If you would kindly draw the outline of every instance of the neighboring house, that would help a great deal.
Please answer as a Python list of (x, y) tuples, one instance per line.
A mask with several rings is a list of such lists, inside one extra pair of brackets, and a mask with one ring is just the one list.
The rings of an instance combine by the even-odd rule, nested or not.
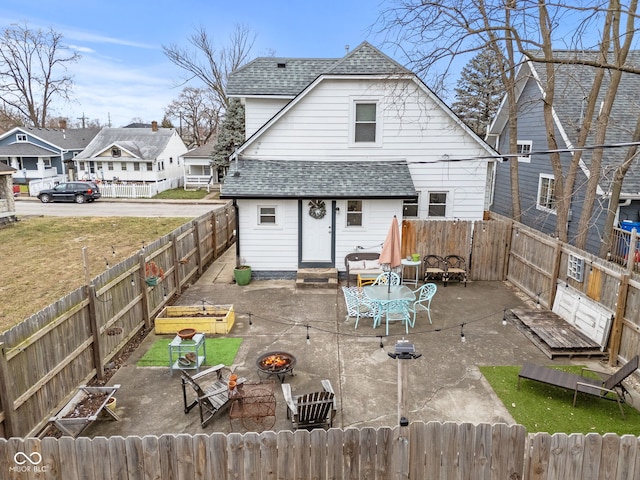
[(174, 128), (158, 128), (157, 122), (152, 122), (152, 126), (148, 128), (103, 128), (82, 152), (77, 155), (75, 161), (77, 166), (79, 179), (89, 179), (113, 182), (133, 182), (137, 183), (154, 182), (170, 179), (181, 179), (183, 174), (181, 158), (188, 150)]
[(294, 276), (297, 269), (307, 267), (335, 267), (343, 271), (345, 254), (359, 250), (379, 250), (395, 214), (399, 218), (464, 219), (482, 219), (486, 201), (489, 156), (496, 153), (456, 117), (446, 105), (415, 75), (365, 41), (344, 57), (337, 59), (258, 58), (231, 74), (227, 87), (227, 96), (241, 99), (245, 106), (247, 140), (233, 157), (221, 191), (221, 197), (233, 199), (238, 209), (238, 256), (260, 276)]
[(184, 173), (184, 189), (197, 188), (205, 188), (209, 191), (212, 186), (218, 188), (221, 180), (221, 175), (217, 169), (212, 170), (211, 161), (212, 163), (212, 153), (214, 144), (210, 143), (195, 148), (191, 150), (183, 156), (184, 164), (183, 163)]
[(0, 162), (0, 225), (16, 221), (15, 202), (14, 197), (12, 176), (15, 171), (15, 169)]
[[(491, 210), (512, 218), (511, 190), (509, 161), (517, 161), (518, 165), (522, 223), (549, 234), (555, 233), (556, 219), (554, 188), (555, 180), (548, 154), (534, 153), (547, 151), (548, 147), (543, 114), (543, 98), (546, 81), (545, 65), (525, 61), (518, 72), (518, 148), (521, 155), (511, 160), (496, 164), (495, 183)], [(584, 111), (595, 73), (595, 68), (582, 65), (556, 65), (554, 106), (555, 134), (559, 149), (569, 149), (576, 145)], [(610, 119), (605, 144), (629, 143), (637, 120), (640, 95), (640, 76), (624, 73)], [(597, 197), (589, 228), (586, 250), (594, 254), (599, 254), (609, 200), (609, 193), (615, 167), (621, 163), (626, 153), (627, 148), (607, 148), (604, 153), (602, 178), (597, 190)], [(620, 205), (617, 207), (619, 220), (638, 221), (640, 208), (640, 169), (636, 161), (624, 179)], [(568, 234), (569, 242), (573, 242), (577, 234), (589, 171), (592, 150), (582, 152), (582, 158), (571, 201)], [(490, 141), (502, 153), (509, 152), (508, 113), (504, 100), (489, 130)], [(558, 58), (594, 58), (598, 52), (554, 52)], [(573, 153), (561, 153), (564, 173), (568, 169)], [(627, 64), (640, 65), (640, 52), (631, 52)], [(598, 102), (599, 106), (608, 86), (610, 75), (606, 74)], [(592, 132), (586, 145), (595, 145)], [(594, 117), (593, 130), (597, 121)]]
[(13, 176), (16, 183), (25, 184), (35, 180), (48, 180), (52, 183), (66, 180), (68, 175), (73, 175), (73, 160), (76, 155), (85, 148), (98, 132), (98, 129), (89, 128), (83, 129), (66, 129), (66, 121), (60, 121), (60, 129), (52, 129), (28, 127), (16, 127), (0, 136), (0, 162), (5, 164), (15, 169)]

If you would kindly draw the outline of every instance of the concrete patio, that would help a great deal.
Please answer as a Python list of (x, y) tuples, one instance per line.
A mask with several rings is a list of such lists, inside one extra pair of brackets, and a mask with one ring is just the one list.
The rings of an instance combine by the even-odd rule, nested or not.
[[(409, 421), (443, 421), (482, 423), (515, 423), (479, 372), (477, 365), (516, 365), (528, 361), (550, 363), (549, 359), (511, 324), (502, 325), (503, 309), (535, 307), (533, 303), (507, 284), (500, 282), (469, 282), (466, 288), (461, 284), (452, 283), (444, 289), (440, 284), (432, 304), (433, 325), (429, 324), (426, 313), (422, 312), (408, 336), (400, 322), (390, 324), (390, 337), (384, 337), (384, 325), (374, 330), (371, 319), (362, 320), (355, 330), (353, 317), (347, 320), (342, 290), (296, 289), (294, 281), (255, 281), (244, 287), (232, 284), (234, 253), (231, 249), (213, 264), (197, 282), (186, 290), (176, 303), (180, 305), (233, 304), (237, 320), (229, 335), (243, 338), (234, 366), (236, 373), (250, 382), (260, 381), (255, 362), (260, 353), (277, 350), (291, 352), (298, 359), (294, 374), (284, 380), (291, 385), (294, 395), (321, 389), (321, 379), (329, 379), (336, 393), (337, 409), (334, 427), (392, 426), (397, 424), (397, 362), (386, 354), (393, 351), (397, 341), (405, 336), (422, 356), (409, 362)], [(88, 436), (136, 436), (186, 433), (243, 432), (245, 427), (237, 420), (230, 422), (227, 412), (221, 412), (204, 430), (200, 425), (197, 407), (187, 414), (183, 412), (180, 376), (176, 373), (172, 376), (168, 367), (139, 367), (135, 364), (158, 337), (152, 332), (109, 381), (109, 385), (122, 384), (117, 393), (117, 412), (122, 421), (98, 420), (82, 434)], [(279, 381), (276, 385), (276, 419), (273, 430), (290, 429)], [(460, 341), (462, 331), (466, 342)]]

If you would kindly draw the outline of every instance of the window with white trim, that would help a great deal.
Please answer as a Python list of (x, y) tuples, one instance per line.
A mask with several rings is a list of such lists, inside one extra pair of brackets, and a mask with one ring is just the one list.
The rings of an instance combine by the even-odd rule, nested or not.
[(403, 218), (417, 218), (419, 214), (419, 198), (417, 195), (416, 197), (408, 200), (403, 200)]
[(112, 162), (107, 162), (107, 166), (108, 170), (112, 171), (113, 169), (114, 171), (114, 163)]
[(359, 143), (363, 142), (376, 143), (376, 114), (377, 106), (375, 102), (364, 102), (355, 104), (355, 117), (354, 142)]
[(517, 147), (518, 161), (523, 162), (530, 163), (531, 159), (530, 154), (532, 150), (532, 141), (528, 140), (517, 140)]
[(429, 192), (428, 197), (428, 218), (441, 217), (446, 217), (447, 197), (447, 192)]
[(347, 227), (356, 226), (363, 226), (363, 204), (362, 200), (347, 200), (347, 206), (346, 225)]
[(19, 133), (17, 134), (16, 135), (16, 141), (19, 142), (23, 143), (28, 141), (28, 138), (26, 134), (23, 134)]
[(127, 164), (126, 162), (122, 162), (120, 163), (121, 169), (120, 167), (121, 171), (126, 171), (127, 169)]
[(134, 171), (140, 171), (140, 163), (138, 162), (134, 162)]
[(537, 199), (537, 208), (543, 210), (553, 213), (557, 212), (556, 211), (555, 184), (554, 176), (549, 174), (540, 174)]
[(51, 158), (49, 157), (45, 158), (43, 158), (43, 163), (45, 168), (50, 168), (52, 167)]
[(258, 225), (276, 225), (276, 206), (258, 206)]

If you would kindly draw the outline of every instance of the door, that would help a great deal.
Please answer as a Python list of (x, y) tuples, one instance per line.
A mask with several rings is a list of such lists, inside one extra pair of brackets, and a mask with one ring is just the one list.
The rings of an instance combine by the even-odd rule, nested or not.
[(301, 267), (333, 267), (335, 251), (334, 242), (335, 202), (321, 199), (306, 199), (299, 202), (300, 227), (300, 249), (299, 262)]

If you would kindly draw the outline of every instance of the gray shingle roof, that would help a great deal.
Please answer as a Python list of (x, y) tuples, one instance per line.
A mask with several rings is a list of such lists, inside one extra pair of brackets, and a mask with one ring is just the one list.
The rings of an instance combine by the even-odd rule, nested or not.
[(98, 133), (101, 130), (97, 128), (73, 129), (60, 130), (58, 129), (50, 129), (26, 127), (20, 129), (38, 137), (52, 144), (67, 150), (80, 150), (86, 147), (90, 142)]
[[(554, 101), (554, 108), (567, 135), (573, 144), (577, 143), (579, 131), (578, 127), (582, 122), (581, 117), (586, 106), (585, 98), (589, 93), (597, 70), (592, 67), (577, 64), (575, 65), (555, 65), (556, 90)], [(611, 144), (629, 142), (636, 124), (640, 103), (640, 76), (629, 73), (623, 73), (609, 123), (605, 144)], [(600, 185), (608, 191), (613, 175), (613, 168), (623, 162), (627, 148), (612, 148), (605, 151), (603, 158), (603, 174)], [(640, 165), (636, 161), (626, 175), (623, 186), (623, 193), (640, 194)], [(554, 55), (559, 58), (576, 59), (595, 59), (599, 52), (555, 51)], [(611, 71), (605, 73), (603, 85), (598, 96), (597, 105), (603, 100), (611, 78)], [(640, 51), (632, 51), (627, 58), (627, 64), (640, 68)], [(547, 77), (544, 65), (533, 63), (534, 67), (544, 86)], [(591, 152), (583, 152), (583, 158), (586, 164), (590, 164)], [(596, 144), (592, 133), (587, 141), (587, 146)], [(592, 130), (595, 131), (596, 118), (594, 118)], [(598, 115), (598, 108), (596, 108), (594, 117)]]
[(378, 50), (367, 42), (364, 42), (342, 58), (317, 59), (305, 58), (284, 58), (260, 57), (233, 72), (229, 78), (226, 90), (228, 96), (288, 96), (293, 97), (297, 95), (322, 74), (341, 75), (386, 75), (411, 72)]
[(408, 198), (417, 196), (406, 161), (306, 161), (284, 160), (240, 160), (238, 170), (240, 176), (234, 176), (235, 164), (231, 165), (222, 187), (221, 198), (227, 198), (373, 198)]
[(0, 162), (0, 174), (6, 175), (11, 174), (17, 170), (9, 166), (2, 162)]
[(78, 154), (77, 159), (89, 159), (101, 153), (115, 145), (130, 152), (140, 159), (147, 160), (157, 159), (166, 147), (175, 130), (170, 128), (159, 128), (155, 132), (150, 128), (103, 128), (90, 143), (85, 150)]
[(216, 143), (209, 143), (197, 147), (191, 150), (187, 153), (182, 156), (185, 158), (210, 158), (212, 154), (213, 149)]

